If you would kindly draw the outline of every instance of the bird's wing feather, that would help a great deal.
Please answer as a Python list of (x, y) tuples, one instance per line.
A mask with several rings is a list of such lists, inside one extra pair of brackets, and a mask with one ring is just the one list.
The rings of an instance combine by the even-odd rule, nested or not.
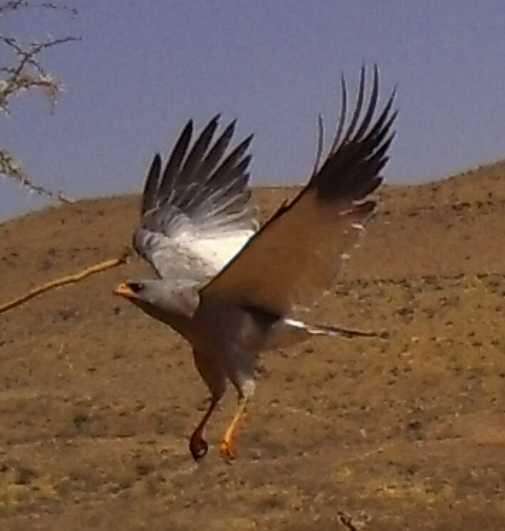
[(225, 157), (226, 151), (234, 134), (235, 122), (230, 123), (221, 135), (213, 142), (219, 117), (215, 116), (207, 125), (191, 147), (193, 124), (190, 120), (180, 135), (163, 170), (160, 155), (156, 154), (147, 174), (141, 205), (141, 222), (133, 237), (134, 247), (154, 268), (160, 277), (185, 278), (194, 280), (196, 284), (204, 283), (222, 269), (237, 253), (257, 229), (256, 210), (252, 204), (251, 192), (248, 186), (249, 176), (247, 169), (251, 159), (247, 152), (252, 136), (248, 137)]
[(369, 105), (363, 113), (366, 70), (361, 70), (361, 78), (356, 107), (348, 126), (344, 129), (346, 98), (345, 83), (342, 79), (342, 112), (337, 128), (336, 138), (324, 163), (320, 169), (316, 167), (308, 184), (290, 204), (282, 206), (231, 262), (201, 290), (201, 297), (213, 297), (249, 307), (254, 307), (278, 315), (286, 315), (308, 307), (330, 286), (343, 261), (358, 239), (364, 223), (375, 207), (375, 202), (364, 198), (382, 182), (380, 172), (388, 160), (387, 151), (394, 135), (390, 131), (397, 112), (391, 112), (394, 91), (378, 118), (372, 122), (378, 96), (378, 72), (375, 66)]

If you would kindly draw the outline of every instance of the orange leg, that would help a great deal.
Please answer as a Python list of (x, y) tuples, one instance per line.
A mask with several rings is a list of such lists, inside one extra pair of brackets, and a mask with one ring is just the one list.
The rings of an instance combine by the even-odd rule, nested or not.
[(197, 461), (204, 457), (208, 451), (208, 444), (203, 436), (205, 426), (212, 414), (220, 399), (212, 397), (209, 407), (202, 419), (194, 431), (190, 439), (189, 447), (194, 460)]
[(245, 415), (248, 399), (246, 396), (240, 398), (236, 412), (230, 424), (225, 433), (220, 446), (220, 453), (222, 457), (228, 460), (234, 459), (236, 457), (235, 442), (238, 425)]

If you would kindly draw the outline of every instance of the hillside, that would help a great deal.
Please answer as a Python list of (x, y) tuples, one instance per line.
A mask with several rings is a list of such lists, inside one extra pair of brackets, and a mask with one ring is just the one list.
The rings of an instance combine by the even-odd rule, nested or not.
[[(204, 408), (207, 392), (193, 368), (188, 346), (169, 330), (111, 294), (115, 283), (149, 269), (138, 260), (44, 295), (0, 316), (0, 529), (5, 530), (179, 530), (268, 529), (298, 531), (335, 529), (406, 530), (502, 529), (505, 518), (505, 336), (503, 330), (505, 282), (505, 252), (503, 242), (505, 211), (505, 164), (498, 163), (435, 183), (406, 187), (386, 187), (381, 193), (381, 206), (362, 244), (335, 287), (316, 310), (318, 320), (390, 331), (388, 338), (367, 340), (321, 339), (262, 357), (257, 397), (240, 440), (240, 458), (231, 466), (221, 462), (214, 446), (202, 466), (193, 465), (187, 452), (187, 438)], [(49, 209), (0, 224), (0, 304), (35, 285), (120, 254), (129, 241), (137, 217), (135, 196), (82, 201), (73, 206)], [(275, 209), (293, 190), (274, 188), (255, 191), (264, 216)], [(209, 430), (209, 441), (217, 443), (235, 401), (231, 392)]]

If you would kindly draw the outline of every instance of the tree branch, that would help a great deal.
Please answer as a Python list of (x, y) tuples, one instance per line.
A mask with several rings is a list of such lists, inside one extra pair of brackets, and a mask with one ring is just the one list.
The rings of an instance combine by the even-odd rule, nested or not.
[(28, 175), (25, 174), (19, 163), (7, 150), (0, 148), (0, 175), (3, 175), (18, 182), (23, 188), (27, 189), (29, 193), (35, 193), (38, 195), (67, 204), (71, 204), (75, 202), (75, 200), (67, 196), (61, 191), (53, 191), (42, 186), (34, 184)]
[(76, 273), (61, 277), (43, 284), (37, 286), (23, 295), (5, 303), (0, 305), (0, 314), (19, 306), (37, 296), (55, 288), (69, 284), (78, 282), (96, 273), (124, 264), (127, 260), (131, 253), (128, 249), (121, 257), (104, 261), (84, 269)]
[[(62, 84), (45, 70), (40, 60), (40, 54), (51, 48), (80, 40), (79, 38), (71, 36), (47, 39), (40, 42), (22, 42), (17, 38), (0, 33), (0, 48), (11, 52), (11, 63), (0, 64), (0, 113), (10, 114), (10, 106), (12, 98), (36, 89), (44, 91), (50, 102), (52, 112), (56, 103), (58, 94), (62, 91)], [(37, 184), (21, 169), (21, 165), (15, 157), (4, 148), (0, 148), (0, 174), (15, 181), (30, 192), (34, 192), (49, 199), (67, 203), (74, 202), (60, 191), (55, 192)], [(25, 9), (34, 8), (66, 11), (74, 15), (77, 14), (77, 10), (54, 2), (38, 2), (30, 0), (8, 0), (0, 3), (0, 17)]]

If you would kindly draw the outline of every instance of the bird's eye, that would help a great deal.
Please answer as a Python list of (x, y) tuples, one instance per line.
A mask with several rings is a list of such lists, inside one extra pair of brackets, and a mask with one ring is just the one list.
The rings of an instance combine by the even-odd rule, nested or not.
[(132, 282), (128, 283), (129, 288), (135, 293), (138, 293), (144, 289), (144, 284), (141, 282)]

